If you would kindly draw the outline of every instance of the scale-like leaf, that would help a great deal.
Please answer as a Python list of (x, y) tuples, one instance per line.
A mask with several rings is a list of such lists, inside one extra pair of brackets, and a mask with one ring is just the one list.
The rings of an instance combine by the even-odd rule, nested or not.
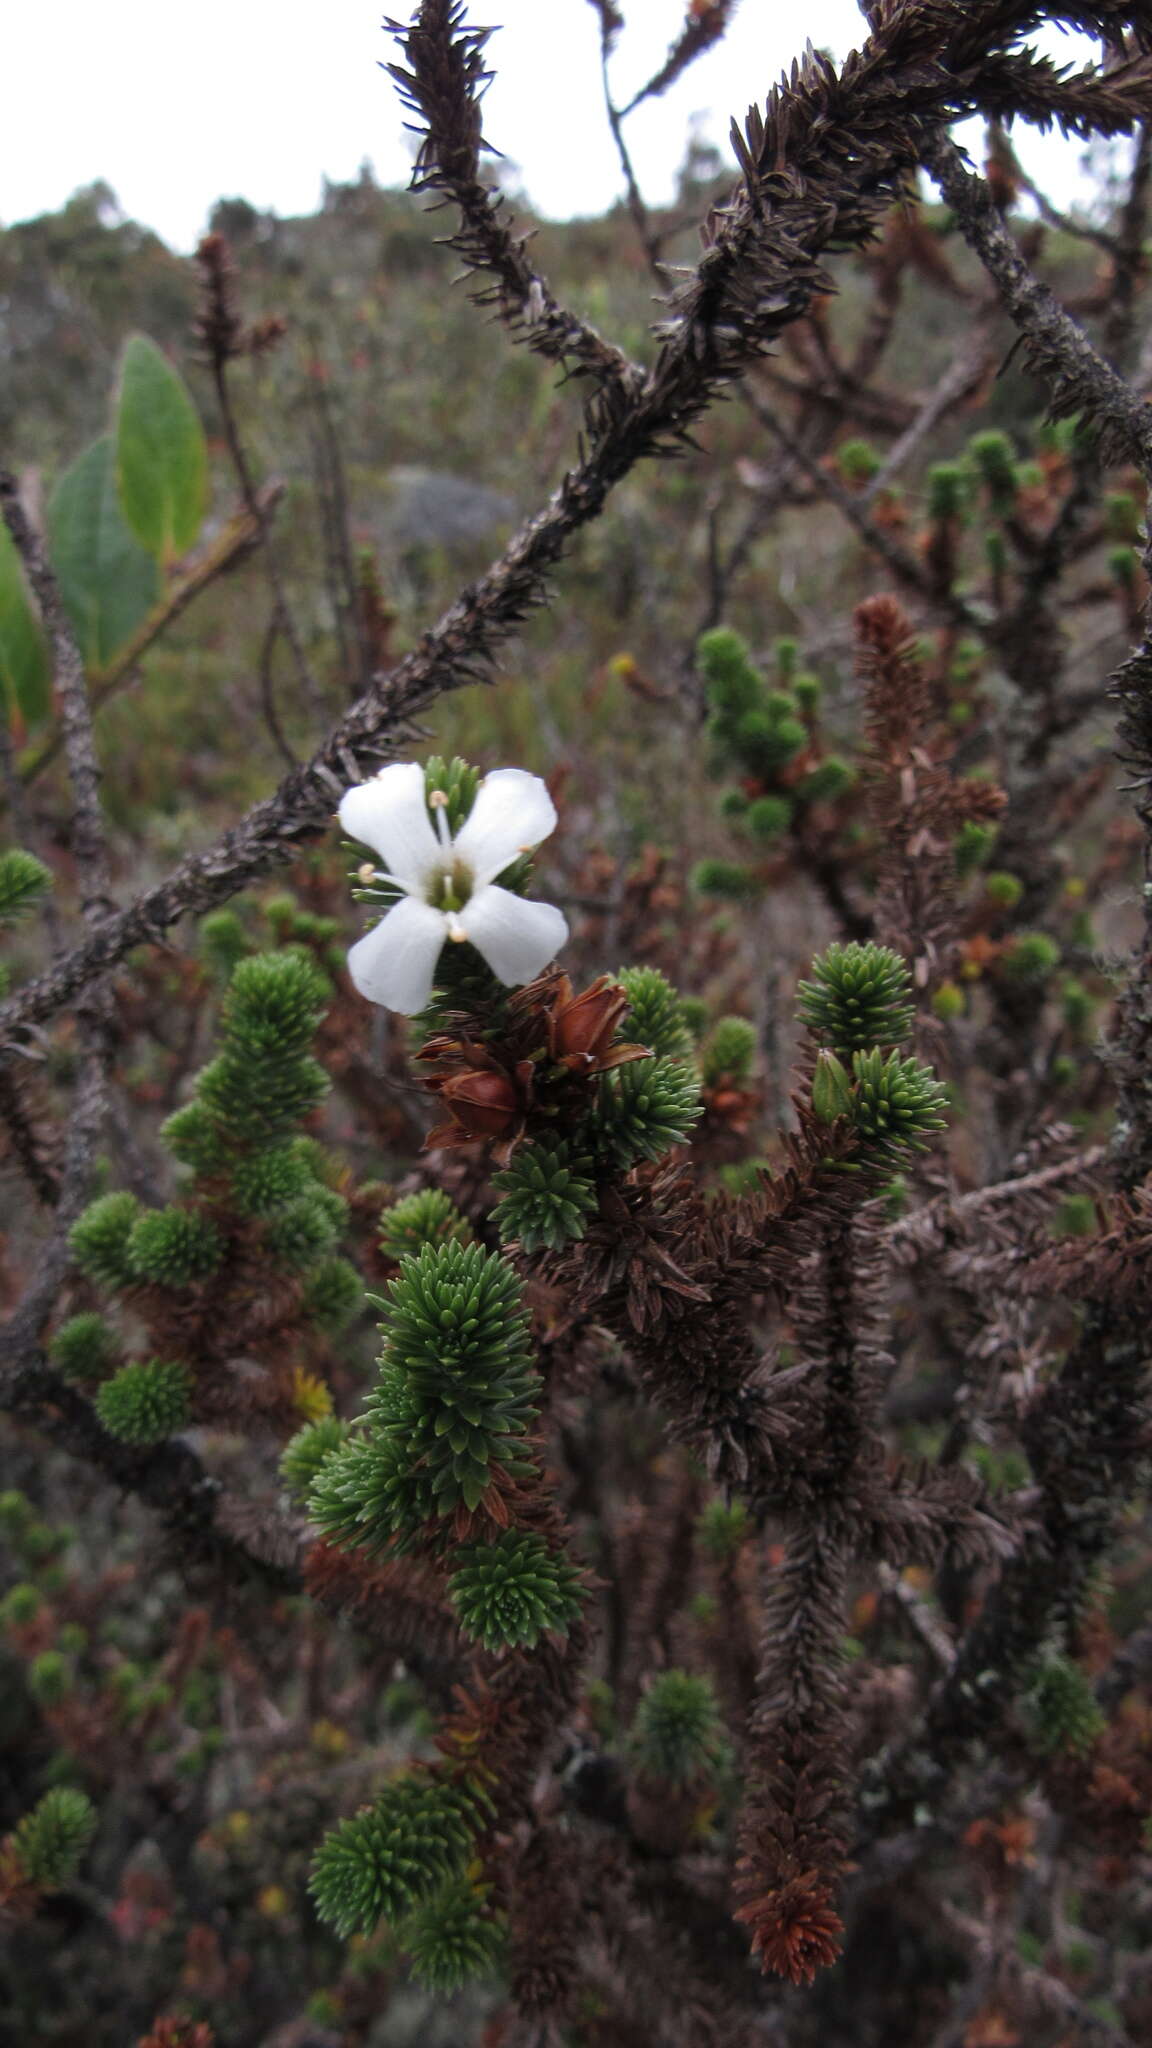
[(205, 435), (186, 385), (158, 347), (144, 335), (130, 336), (122, 355), (115, 413), (116, 462), (121, 504), (129, 527), (148, 552), (165, 564), (188, 551), (197, 537), (207, 504), (208, 463)]
[(26, 587), (19, 556), (4, 521), (0, 521), (0, 697), (7, 705), (9, 719), (16, 711), (28, 725), (43, 719), (49, 710), (51, 665), (45, 638)]
[(111, 435), (104, 435), (83, 452), (61, 477), (49, 502), (47, 516), (49, 547), (57, 578), (87, 667), (98, 668), (111, 660), (156, 602), (161, 588), (157, 563), (132, 535), (121, 510), (117, 487), (115, 449)]

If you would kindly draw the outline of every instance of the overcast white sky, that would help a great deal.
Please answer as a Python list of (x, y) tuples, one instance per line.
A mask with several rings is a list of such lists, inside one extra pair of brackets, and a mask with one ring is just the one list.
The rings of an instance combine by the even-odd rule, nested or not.
[[(409, 162), (395, 92), (379, 65), (393, 47), (381, 30), (382, 0), (200, 0), (182, 9), (146, 0), (50, 0), (12, 11), (4, 34), (5, 75), (0, 141), (0, 222), (7, 224), (56, 208), (78, 187), (103, 177), (127, 211), (183, 251), (193, 247), (215, 198), (235, 195), (284, 215), (314, 210), (323, 178), (349, 180), (367, 158), (382, 183), (405, 183)], [(586, 0), (470, 0), (470, 19), (503, 25), (488, 48), (497, 75), (486, 108), (486, 134), (519, 168), (521, 181), (542, 213), (559, 218), (602, 211), (619, 190), (619, 174), (601, 112), (597, 20)], [(702, 59), (667, 97), (640, 110), (628, 126), (637, 168), (650, 199), (667, 198), (692, 115), (702, 114), (704, 132), (723, 144), (730, 116), (760, 98), (808, 36), (841, 58), (862, 36), (856, 0), (743, 0), (725, 43)], [(622, 102), (658, 66), (683, 20), (685, 0), (622, 0), (629, 25), (613, 61), (617, 100)], [(1079, 146), (1049, 139), (1022, 152), (1059, 204), (1083, 191)], [(1077, 63), (1092, 53), (1086, 37), (1054, 35), (1050, 46)], [(392, 0), (392, 12), (407, 15), (406, 0)]]

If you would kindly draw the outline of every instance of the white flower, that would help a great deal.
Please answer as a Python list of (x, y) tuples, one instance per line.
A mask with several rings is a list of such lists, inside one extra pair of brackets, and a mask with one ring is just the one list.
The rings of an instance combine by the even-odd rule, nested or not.
[(373, 876), (403, 891), (403, 898), (349, 952), (349, 970), (356, 989), (370, 1001), (410, 1016), (425, 1008), (431, 994), (437, 961), (445, 940), (471, 941), (499, 980), (510, 986), (534, 979), (568, 938), (567, 920), (556, 907), (528, 900), (495, 885), (494, 878), (553, 831), (558, 817), (544, 782), (526, 771), (508, 767), (491, 771), (480, 784), (471, 812), (453, 839), (438, 791), (429, 799), (436, 813), (436, 829), (429, 819), (423, 767), (414, 763), (388, 765), (368, 782), (348, 790), (339, 807), (340, 822), (351, 837), (375, 850), (385, 866)]

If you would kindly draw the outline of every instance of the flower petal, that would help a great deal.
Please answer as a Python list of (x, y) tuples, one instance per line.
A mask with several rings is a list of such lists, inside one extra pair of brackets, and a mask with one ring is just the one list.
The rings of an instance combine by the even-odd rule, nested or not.
[(348, 955), (349, 973), (358, 991), (368, 1000), (404, 1015), (415, 1015), (427, 1005), (432, 989), (436, 965), (447, 933), (446, 915), (415, 897), (406, 897), (387, 912), (380, 923), (353, 946)]
[(498, 978), (507, 985), (516, 985), (532, 980), (548, 963), (568, 938), (568, 926), (562, 912), (554, 906), (526, 900), (500, 887), (490, 885), (477, 891), (455, 920)]
[(393, 763), (366, 782), (347, 791), (339, 807), (340, 822), (348, 834), (379, 853), (390, 875), (413, 893), (421, 893), (428, 877), (442, 865), (442, 853), (425, 804), (424, 769), (417, 763)]
[(557, 812), (543, 780), (521, 769), (505, 768), (491, 771), (482, 781), (471, 813), (454, 839), (454, 851), (472, 871), (474, 888), (478, 890), (509, 866), (524, 851), (535, 847), (556, 828)]

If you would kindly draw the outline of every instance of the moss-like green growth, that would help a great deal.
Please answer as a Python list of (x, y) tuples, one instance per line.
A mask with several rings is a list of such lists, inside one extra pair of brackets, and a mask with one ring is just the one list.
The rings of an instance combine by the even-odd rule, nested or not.
[(729, 1015), (720, 1018), (706, 1039), (701, 1055), (701, 1070), (704, 1086), (713, 1087), (724, 1077), (741, 1085), (749, 1079), (757, 1045), (755, 1026), (746, 1018)]
[(394, 1780), (373, 1804), (330, 1830), (315, 1857), (310, 1884), (320, 1918), (341, 1936), (371, 1933), (382, 1917), (396, 1922), (449, 1879), (462, 1876), (471, 1852), (478, 1815), (477, 1798), (463, 1785), (451, 1785), (420, 1773)]
[(363, 1282), (356, 1268), (343, 1258), (334, 1256), (320, 1260), (307, 1274), (301, 1298), (301, 1315), (329, 1334), (337, 1333), (356, 1317), (364, 1305), (365, 1293)]
[(219, 1232), (209, 1218), (197, 1212), (175, 1206), (142, 1214), (134, 1224), (127, 1245), (127, 1263), (135, 1280), (174, 1289), (185, 1288), (213, 1273), (220, 1261), (224, 1247)]
[(812, 962), (812, 979), (798, 984), (798, 1012), (814, 1038), (846, 1059), (858, 1052), (900, 1044), (910, 1032), (914, 1014), (910, 1001), (911, 979), (905, 961), (891, 949), (871, 943), (833, 944)]
[(678, 1059), (656, 1058), (630, 1063), (602, 1076), (595, 1114), (590, 1127), (590, 1138), (598, 1154), (623, 1171), (642, 1159), (655, 1161), (686, 1139), (701, 1112), (699, 1083), (693, 1072)]
[(300, 1500), (305, 1501), (326, 1459), (346, 1443), (349, 1436), (349, 1424), (334, 1415), (328, 1415), (306, 1425), (293, 1436), (282, 1452), (279, 1464), (280, 1475), (287, 1490)]
[(467, 1876), (450, 1879), (410, 1914), (402, 1925), (401, 1938), (416, 1979), (429, 1990), (446, 1996), (468, 1983), (494, 1975), (500, 1965), (506, 1941), (505, 1923), (486, 1906), (486, 1891)]
[(680, 1787), (713, 1774), (725, 1760), (727, 1748), (719, 1706), (709, 1679), (681, 1669), (668, 1669), (654, 1676), (637, 1709), (629, 1736), (629, 1747), (642, 1773)]
[(383, 1211), (380, 1221), (380, 1248), (386, 1256), (398, 1262), (404, 1258), (418, 1253), (426, 1246), (434, 1247), (451, 1243), (469, 1244), (474, 1236), (471, 1226), (445, 1192), (430, 1187), (406, 1197)]
[(562, 1141), (542, 1142), (520, 1147), (507, 1169), (493, 1176), (493, 1184), (503, 1192), (493, 1215), (503, 1243), (517, 1240), (528, 1255), (543, 1248), (556, 1249), (583, 1237), (589, 1217), (597, 1210), (597, 1196), (589, 1159), (577, 1154)]
[(856, 1053), (853, 1060), (854, 1097), (850, 1115), (861, 1137), (863, 1152), (872, 1159), (898, 1158), (902, 1152), (924, 1150), (929, 1134), (947, 1127), (942, 1112), (948, 1105), (948, 1093), (930, 1069), (913, 1058), (903, 1058), (895, 1050), (885, 1058), (878, 1048), (868, 1053)]
[(621, 968), (617, 979), (627, 996), (629, 1006), (621, 1021), (617, 1035), (621, 1040), (645, 1046), (656, 1055), (681, 1058), (691, 1056), (692, 1036), (685, 1020), (681, 998), (673, 986), (659, 970), (649, 967)]
[(489, 1650), (516, 1646), (531, 1648), (546, 1633), (564, 1634), (580, 1610), (577, 1569), (551, 1550), (540, 1536), (525, 1530), (506, 1529), (491, 1544), (474, 1544), (457, 1553), (457, 1564), (448, 1586), (462, 1631)]
[(405, 1260), (389, 1291), (382, 1328), (385, 1341), (377, 1386), (366, 1407), (366, 1429), (326, 1460), (310, 1496), (310, 1510), (330, 1540), (371, 1553), (408, 1548), (420, 1536), (429, 1541), (458, 1506), (475, 1509), (495, 1472), (525, 1477), (534, 1469), (521, 1441), (535, 1420), (538, 1388), (519, 1281), (510, 1265), (480, 1247), (448, 1243)]
[(186, 1366), (172, 1361), (153, 1360), (125, 1365), (99, 1389), (95, 1405), (101, 1422), (111, 1435), (136, 1446), (155, 1443), (185, 1427), (190, 1417), (190, 1378)]
[(49, 1355), (57, 1370), (66, 1378), (80, 1381), (103, 1379), (114, 1368), (119, 1350), (113, 1331), (102, 1316), (94, 1312), (84, 1312), (71, 1318), (58, 1328), (50, 1342)]
[(84, 1211), (70, 1230), (69, 1243), (76, 1262), (91, 1279), (109, 1288), (125, 1287), (135, 1277), (128, 1256), (129, 1241), (140, 1213), (136, 1199), (126, 1191), (102, 1195)]
[(11, 1839), (19, 1864), (31, 1882), (45, 1890), (58, 1889), (73, 1878), (96, 1830), (97, 1814), (85, 1792), (60, 1785), (48, 1791), (33, 1810), (21, 1819)]
[(29, 915), (52, 886), (52, 875), (48, 868), (34, 856), (21, 848), (13, 848), (0, 853), (0, 923), (10, 925)]

